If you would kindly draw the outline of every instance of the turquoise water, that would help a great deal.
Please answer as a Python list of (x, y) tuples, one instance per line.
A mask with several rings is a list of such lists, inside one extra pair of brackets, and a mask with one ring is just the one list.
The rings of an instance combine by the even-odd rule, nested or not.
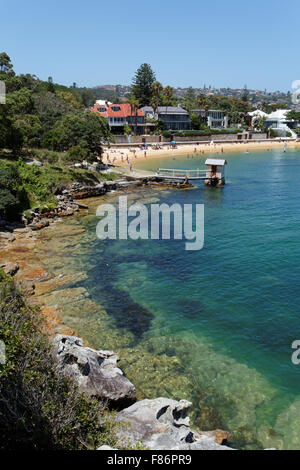
[[(201, 182), (192, 190), (144, 191), (135, 193), (131, 200), (142, 202), (191, 203), (205, 203), (205, 245), (201, 251), (185, 251), (183, 241), (100, 241), (95, 238), (96, 217), (90, 217), (83, 221), (91, 236), (79, 261), (85, 266), (89, 277), (76, 285), (85, 287), (92, 299), (102, 304), (119, 330), (130, 332), (130, 347), (138, 347), (154, 354), (177, 358), (179, 365), (173, 375), (186, 383), (185, 395), (194, 403), (193, 421), (204, 427), (221, 427), (232, 432), (231, 444), (244, 448), (276, 447), (281, 448), (300, 448), (300, 366), (293, 365), (291, 343), (300, 337), (300, 264), (299, 236), (300, 226), (300, 194), (299, 190), (300, 152), (291, 150), (286, 153), (275, 151), (227, 154), (226, 183), (225, 188), (206, 188)], [(167, 168), (173, 167), (191, 169), (204, 167), (204, 157), (190, 156), (144, 161), (135, 166), (146, 169)], [(151, 379), (157, 382), (157, 390), (179, 398), (179, 388), (163, 386), (164, 378), (161, 370)]]

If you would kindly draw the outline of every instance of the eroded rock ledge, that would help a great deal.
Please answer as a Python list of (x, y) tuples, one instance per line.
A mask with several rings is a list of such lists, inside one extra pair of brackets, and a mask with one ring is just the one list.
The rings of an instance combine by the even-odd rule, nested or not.
[(135, 402), (136, 398), (136, 391), (134, 385), (124, 376), (122, 371), (117, 366), (119, 358), (113, 351), (97, 351), (88, 347), (83, 347), (83, 339), (73, 336), (61, 335), (57, 335), (53, 341), (54, 354), (57, 361), (60, 373), (73, 379), (78, 387), (79, 391), (86, 394), (91, 397), (95, 397), (100, 400), (107, 402), (109, 406), (121, 409)]
[(122, 371), (116, 366), (119, 358), (113, 351), (99, 351), (83, 346), (83, 340), (75, 336), (57, 335), (53, 341), (54, 354), (58, 364), (58, 370), (64, 376), (71, 377), (75, 382), (80, 392), (107, 402), (110, 406), (122, 410), (117, 413), (116, 420), (120, 425), (117, 437), (119, 447), (133, 447), (140, 442), (145, 448), (153, 450), (233, 450), (220, 444), (229, 439), (230, 434), (220, 430), (209, 432), (199, 432), (191, 429), (188, 411), (193, 404), (185, 400), (178, 401), (166, 398), (159, 398), (152, 400), (147, 399), (136, 402), (136, 391), (134, 385), (124, 376)]
[(126, 445), (126, 443), (132, 445), (138, 442), (142, 442), (145, 447), (151, 450), (234, 450), (224, 445), (219, 445), (231, 436), (230, 434), (223, 431), (201, 432), (195, 431), (190, 428), (190, 420), (187, 415), (192, 403), (185, 400), (178, 401), (166, 398), (158, 398), (152, 400), (146, 399), (136, 403), (118, 413), (117, 417), (117, 421), (124, 424), (119, 433), (119, 442)]

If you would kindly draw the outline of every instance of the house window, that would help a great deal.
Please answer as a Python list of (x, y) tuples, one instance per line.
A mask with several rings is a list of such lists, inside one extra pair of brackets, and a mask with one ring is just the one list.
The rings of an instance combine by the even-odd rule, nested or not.
[(113, 106), (112, 109), (112, 111), (117, 112), (121, 111), (120, 110), (120, 107), (118, 106)]
[(104, 107), (99, 107), (97, 108), (98, 112), (100, 112), (101, 113), (106, 111), (106, 108)]

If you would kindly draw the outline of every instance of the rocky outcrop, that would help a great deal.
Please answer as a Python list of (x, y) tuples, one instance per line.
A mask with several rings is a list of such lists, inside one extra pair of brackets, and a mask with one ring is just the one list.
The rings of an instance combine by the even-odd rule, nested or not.
[[(88, 206), (82, 203), (78, 202), (78, 200), (87, 198), (96, 197), (106, 194), (107, 192), (119, 189), (125, 189), (129, 186), (140, 185), (141, 181), (135, 181), (117, 180), (115, 181), (107, 181), (94, 185), (85, 185), (78, 182), (74, 183), (68, 188), (61, 188), (59, 193), (56, 195), (57, 203), (57, 207), (37, 207), (27, 211), (23, 216), (22, 222), (32, 230), (36, 231), (48, 226), (51, 219), (61, 217), (72, 216), (73, 214), (81, 209), (88, 209)], [(11, 235), (7, 235), (9, 238)]]
[(69, 190), (64, 190), (63, 194), (68, 196), (76, 200), (81, 199), (100, 196), (110, 191), (125, 189), (134, 185), (140, 185), (143, 183), (140, 181), (135, 179), (131, 181), (124, 180), (123, 178), (119, 180), (109, 181), (105, 181), (93, 186), (86, 186), (80, 183), (74, 183)]
[(5, 274), (12, 276), (14, 276), (17, 272), (19, 270), (19, 266), (17, 263), (9, 262), (3, 262), (5, 263), (1, 263), (0, 266), (3, 270)]
[(192, 404), (185, 400), (177, 401), (165, 398), (159, 398), (151, 400), (147, 399), (136, 403), (129, 407), (119, 412), (117, 416), (117, 422), (123, 423), (118, 432), (118, 436), (120, 447), (124, 445), (134, 445), (138, 442), (142, 442), (145, 447), (151, 450), (233, 450), (225, 445), (219, 445), (231, 436), (224, 431), (202, 432), (194, 431), (190, 427), (187, 413)]
[(84, 185), (80, 183), (74, 183), (69, 190), (65, 190), (63, 191), (63, 195), (67, 195), (72, 198), (75, 199), (81, 199), (100, 196), (106, 193), (107, 189), (104, 183), (102, 182), (98, 184), (93, 186)]
[(136, 391), (134, 385), (124, 376), (122, 371), (117, 366), (119, 358), (113, 351), (99, 351), (83, 346), (83, 339), (73, 336), (57, 335), (54, 340), (54, 352), (60, 373), (73, 379), (78, 387), (79, 391), (86, 394), (91, 397), (95, 397), (106, 402), (112, 407), (120, 409), (135, 402), (136, 398)]

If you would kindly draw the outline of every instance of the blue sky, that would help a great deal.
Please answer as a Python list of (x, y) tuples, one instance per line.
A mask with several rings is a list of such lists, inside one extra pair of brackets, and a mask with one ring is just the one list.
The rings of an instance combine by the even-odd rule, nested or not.
[(183, 1), (175, 0), (106, 0), (47, 0), (12, 0), (0, 3), (0, 51), (5, 51), (10, 55), (17, 73), (32, 73), (43, 79), (52, 76), (55, 82), (70, 85), (75, 82), (80, 86), (90, 86), (109, 83), (129, 84), (136, 69), (143, 62), (150, 63), (157, 75), (157, 79), (165, 85), (178, 86), (190, 86), (243, 87), (287, 91), (291, 88), (291, 81), (300, 79), (299, 44), (300, 1), (296, 0), (285, 2), (277, 0), (253, 0), (249, 2), (234, 0), (215, 1), (190, 0)]

